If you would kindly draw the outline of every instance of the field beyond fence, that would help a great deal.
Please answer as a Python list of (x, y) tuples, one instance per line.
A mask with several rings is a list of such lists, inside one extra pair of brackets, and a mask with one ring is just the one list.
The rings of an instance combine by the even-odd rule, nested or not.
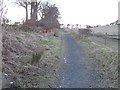
[(103, 45), (109, 48), (114, 51), (118, 51), (118, 44), (119, 40), (120, 40), (118, 31), (119, 29), (118, 25), (113, 25), (111, 26), (102, 26), (94, 28), (91, 29), (92, 33), (92, 36), (89, 37), (89, 39), (98, 44)]

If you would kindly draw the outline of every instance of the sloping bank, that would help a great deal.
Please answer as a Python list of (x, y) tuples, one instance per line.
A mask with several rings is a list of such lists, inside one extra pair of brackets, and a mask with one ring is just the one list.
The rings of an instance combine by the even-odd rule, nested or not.
[(75, 38), (77, 42), (81, 44), (85, 51), (88, 55), (92, 63), (96, 66), (96, 70), (97, 70), (103, 74), (105, 76), (106, 80), (104, 80), (105, 86), (107, 83), (109, 87), (110, 86), (114, 88), (118, 87), (118, 52), (115, 52), (111, 50), (107, 47), (99, 45), (95, 43), (91, 40), (90, 40), (87, 38), (81, 38), (77, 37), (79, 36), (77, 33), (73, 32), (71, 33), (74, 38)]
[(3, 85), (2, 83), (3, 88), (7, 88), (11, 87), (16, 88), (51, 88), (58, 80), (58, 76), (57, 72), (59, 69), (60, 65), (59, 65), (61, 60), (60, 59), (61, 48), (60, 45), (61, 41), (61, 37), (59, 31), (57, 33), (60, 35), (58, 36), (54, 36), (53, 33), (51, 33), (45, 34), (38, 31), (29, 31), (29, 30), (25, 32), (25, 31), (18, 28), (17, 28), (18, 30), (13, 29), (13, 27), (11, 27), (6, 30), (4, 30), (3, 39), (3, 50), (2, 54), (3, 58), (2, 62), (2, 66), (3, 78), (2, 76)]

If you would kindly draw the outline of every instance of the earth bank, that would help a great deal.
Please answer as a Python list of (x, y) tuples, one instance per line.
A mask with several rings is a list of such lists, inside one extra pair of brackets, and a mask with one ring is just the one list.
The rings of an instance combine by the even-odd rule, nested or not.
[[(3, 88), (15, 87), (28, 88), (49, 88), (53, 86), (55, 82), (59, 80), (57, 72), (59, 70), (60, 66), (60, 62), (61, 62), (60, 58), (61, 50), (61, 34), (60, 30), (56, 30), (55, 32), (47, 33), (43, 33), (37, 30), (38, 31), (32, 31), (30, 30), (24, 31), (24, 29), (21, 30), (20, 28), (14, 29), (17, 27), (9, 27), (8, 29), (4, 30), (3, 38), (2, 43), (3, 41), (3, 50), (2, 54), (3, 58), (2, 63), (2, 70), (3, 74), (2, 78), (3, 83), (2, 84)], [(57, 35), (54, 34), (58, 33), (57, 34)]]

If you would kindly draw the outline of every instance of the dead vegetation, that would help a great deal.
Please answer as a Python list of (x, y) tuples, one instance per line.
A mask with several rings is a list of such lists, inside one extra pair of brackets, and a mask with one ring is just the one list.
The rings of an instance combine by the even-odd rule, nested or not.
[(3, 50), (2, 54), (3, 58), (2, 64), (3, 80), (3, 88), (10, 87), (32, 88), (49, 88), (49, 86), (53, 85), (57, 79), (57, 70), (59, 69), (58, 65), (60, 61), (60, 56), (59, 58), (60, 50), (60, 37), (55, 37), (53, 34), (53, 32), (45, 34), (38, 31), (27, 31), (29, 32), (22, 30), (16, 30), (12, 28), (8, 28), (10, 29), (4, 30), (3, 37)]

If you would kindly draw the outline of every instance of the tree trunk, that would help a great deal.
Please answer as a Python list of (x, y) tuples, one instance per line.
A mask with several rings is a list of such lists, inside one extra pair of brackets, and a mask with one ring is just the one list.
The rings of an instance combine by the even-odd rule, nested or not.
[(25, 7), (26, 11), (26, 21), (28, 21), (28, 4), (26, 2), (26, 9)]
[(37, 11), (38, 5), (37, 7), (37, 2), (32, 2), (31, 5), (31, 19), (34, 21), (36, 21), (38, 17), (37, 16)]

